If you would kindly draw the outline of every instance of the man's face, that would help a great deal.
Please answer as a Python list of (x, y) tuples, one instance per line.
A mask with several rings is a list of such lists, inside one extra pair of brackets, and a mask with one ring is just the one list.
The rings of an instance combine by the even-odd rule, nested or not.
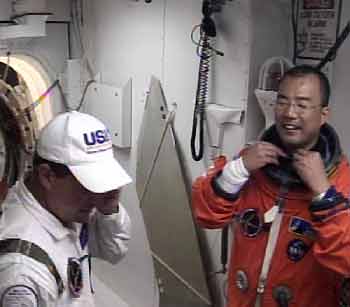
[(275, 107), (275, 119), (277, 131), (286, 149), (292, 151), (299, 148), (308, 149), (315, 145), (318, 139), (320, 128), (327, 120), (329, 111), (328, 107), (322, 107), (322, 100), (320, 88), (320, 82), (317, 76), (313, 75), (307, 75), (295, 77), (287, 77), (281, 82)]
[(63, 177), (56, 177), (54, 188), (49, 190), (47, 195), (50, 211), (65, 224), (73, 222), (85, 223), (89, 221), (89, 216), (94, 208), (101, 209), (109, 205), (113, 205), (112, 201), (116, 207), (119, 200), (119, 190), (115, 190), (104, 193), (94, 193), (84, 188), (72, 174), (70, 174)]

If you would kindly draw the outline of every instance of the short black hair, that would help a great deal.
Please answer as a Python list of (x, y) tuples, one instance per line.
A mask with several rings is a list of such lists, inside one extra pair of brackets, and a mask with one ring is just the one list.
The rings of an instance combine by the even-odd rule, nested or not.
[(328, 106), (329, 102), (330, 94), (331, 90), (330, 89), (330, 85), (329, 81), (327, 77), (322, 71), (315, 67), (310, 65), (297, 65), (288, 70), (283, 76), (280, 82), (280, 84), (288, 77), (300, 77), (308, 75), (313, 75), (317, 76), (320, 82), (320, 86), (322, 101), (321, 103), (323, 107), (324, 107)]
[(59, 163), (53, 162), (45, 159), (39, 156), (37, 152), (35, 152), (33, 159), (33, 164), (34, 172), (40, 164), (48, 164), (57, 177), (64, 177), (68, 175), (72, 175), (71, 171), (69, 169), (66, 165)]

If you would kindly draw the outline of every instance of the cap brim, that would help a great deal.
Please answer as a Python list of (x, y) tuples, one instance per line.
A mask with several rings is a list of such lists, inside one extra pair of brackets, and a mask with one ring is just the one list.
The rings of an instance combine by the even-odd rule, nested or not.
[(68, 166), (71, 172), (84, 187), (90, 191), (96, 193), (103, 193), (109, 191), (118, 189), (132, 182), (131, 178), (120, 165), (116, 160), (112, 159), (107, 161), (101, 161), (94, 163), (90, 163), (74, 166)]

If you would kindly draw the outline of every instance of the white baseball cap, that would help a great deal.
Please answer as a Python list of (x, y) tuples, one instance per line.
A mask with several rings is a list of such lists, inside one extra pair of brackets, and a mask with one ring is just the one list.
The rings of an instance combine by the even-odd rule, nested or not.
[(130, 177), (117, 161), (114, 157), (110, 133), (103, 123), (91, 115), (75, 111), (71, 111), (57, 115), (41, 130), (37, 145), (37, 152), (40, 157), (50, 161), (66, 165), (79, 182), (88, 190), (97, 193), (101, 193), (117, 189), (133, 181)]

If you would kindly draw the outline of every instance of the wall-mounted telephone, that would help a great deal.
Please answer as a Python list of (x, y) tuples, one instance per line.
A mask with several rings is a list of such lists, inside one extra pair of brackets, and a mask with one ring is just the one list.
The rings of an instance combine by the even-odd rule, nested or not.
[[(211, 16), (213, 12), (217, 10), (218, 3), (215, 1), (204, 0), (202, 7), (203, 18), (201, 24), (194, 27), (191, 34), (192, 41), (197, 45), (197, 54), (200, 58), (198, 77), (198, 81), (196, 93), (196, 98), (193, 118), (193, 122), (191, 138), (191, 150), (192, 156), (195, 161), (199, 161), (203, 158), (204, 134), (205, 106), (207, 102), (210, 65), (210, 60), (213, 54), (217, 54), (223, 56), (223, 52), (219, 51), (212, 47), (211, 42), (211, 38), (216, 36), (216, 29), (215, 24)], [(194, 41), (193, 34), (198, 27), (200, 31), (200, 38), (198, 42)], [(197, 126), (199, 125), (199, 147), (197, 152), (196, 148)]]

